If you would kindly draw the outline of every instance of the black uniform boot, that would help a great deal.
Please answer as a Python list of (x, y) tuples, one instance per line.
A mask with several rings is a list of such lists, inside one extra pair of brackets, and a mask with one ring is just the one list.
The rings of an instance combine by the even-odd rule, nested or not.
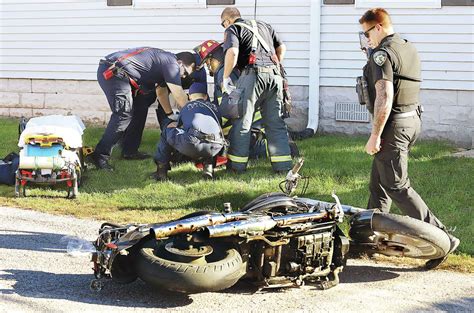
[(296, 158), (300, 156), (299, 150), (295, 142), (290, 140), (289, 143), (291, 154), (292, 159)]
[(91, 156), (91, 158), (93, 162), (97, 169), (100, 169), (109, 171), (113, 171), (115, 169), (107, 162), (109, 161), (105, 158), (95, 154), (96, 153), (92, 153)]
[(168, 180), (167, 171), (168, 173), (169, 165), (166, 163), (156, 162), (157, 166), (157, 171), (152, 174), (152, 178), (156, 180), (157, 181), (164, 181)]
[(211, 180), (213, 179), (213, 165), (208, 163), (204, 163), (203, 166), (203, 170), (202, 175), (204, 179)]

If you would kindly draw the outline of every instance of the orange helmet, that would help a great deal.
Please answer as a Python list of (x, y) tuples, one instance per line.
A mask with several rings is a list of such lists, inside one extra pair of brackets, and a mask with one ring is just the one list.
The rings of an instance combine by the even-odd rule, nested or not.
[(201, 63), (200, 65), (204, 63), (205, 59), (217, 48), (221, 45), (220, 43), (214, 40), (207, 40), (193, 49), (199, 55), (201, 59)]

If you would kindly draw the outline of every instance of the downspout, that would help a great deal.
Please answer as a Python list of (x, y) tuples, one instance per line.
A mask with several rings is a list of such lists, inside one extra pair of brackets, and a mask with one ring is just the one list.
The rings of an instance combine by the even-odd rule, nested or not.
[(319, 105), (320, 69), (321, 21), (321, 0), (311, 0), (310, 17), (310, 52), (309, 61), (310, 65), (309, 72), (309, 94), (308, 117), (307, 129), (303, 132), (310, 136), (315, 134), (318, 128), (319, 122)]

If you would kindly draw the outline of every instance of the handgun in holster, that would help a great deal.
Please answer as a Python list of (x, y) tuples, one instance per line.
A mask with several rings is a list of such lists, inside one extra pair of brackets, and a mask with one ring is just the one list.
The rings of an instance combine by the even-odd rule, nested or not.
[(366, 79), (362, 76), (358, 76), (356, 80), (356, 91), (358, 95), (358, 99), (360, 104), (369, 106), (370, 104), (370, 100), (368, 90), (368, 85)]

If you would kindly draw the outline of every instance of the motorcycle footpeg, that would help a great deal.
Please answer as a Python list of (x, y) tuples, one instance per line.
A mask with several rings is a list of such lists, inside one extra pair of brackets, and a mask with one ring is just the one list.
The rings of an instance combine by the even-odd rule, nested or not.
[(99, 292), (103, 289), (105, 284), (104, 283), (101, 279), (93, 279), (90, 284), (90, 290), (92, 291)]

